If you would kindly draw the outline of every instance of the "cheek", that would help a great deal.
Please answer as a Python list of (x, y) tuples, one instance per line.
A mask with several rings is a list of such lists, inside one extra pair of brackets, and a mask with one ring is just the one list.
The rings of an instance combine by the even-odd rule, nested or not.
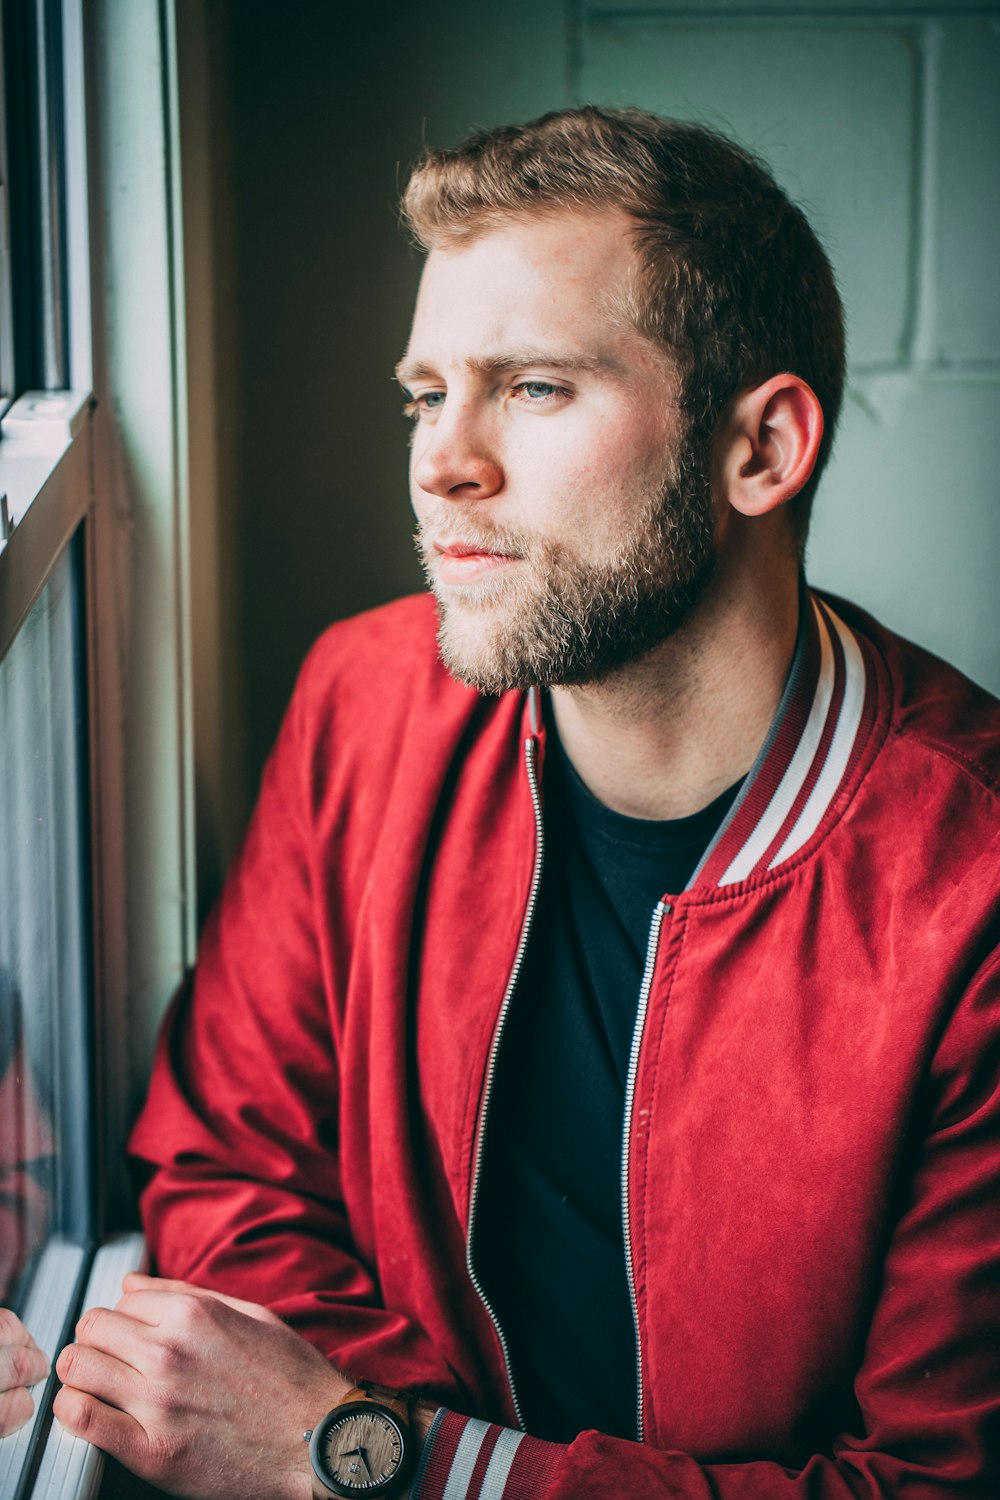
[(647, 510), (650, 500), (663, 491), (670, 473), (669, 456), (662, 444), (651, 441), (647, 434), (631, 432), (620, 418), (618, 424), (610, 422), (598, 431), (589, 432), (587, 442), (571, 446), (562, 456), (560, 489), (567, 512), (577, 517), (581, 527), (586, 527), (586, 538), (595, 548), (618, 543), (623, 528), (628, 528)]
[(550, 503), (562, 510), (615, 483), (623, 458), (622, 445), (612, 429), (602, 427), (593, 422), (574, 424), (546, 423), (539, 418), (537, 425), (540, 431), (527, 435), (508, 452), (507, 478), (522, 493), (537, 496), (537, 503), (547, 508)]
[(671, 447), (663, 420), (651, 421), (647, 415), (619, 405), (590, 411), (579, 421), (554, 434), (539, 459), (560, 470), (570, 486), (583, 482), (606, 491), (629, 488), (643, 484), (667, 471)]

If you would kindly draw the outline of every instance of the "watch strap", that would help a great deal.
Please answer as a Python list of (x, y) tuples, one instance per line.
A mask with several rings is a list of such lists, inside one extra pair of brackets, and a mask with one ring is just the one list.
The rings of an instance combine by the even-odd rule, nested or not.
[(388, 1408), (397, 1418), (408, 1426), (410, 1414), (409, 1401), (404, 1394), (369, 1381), (359, 1381), (356, 1386), (344, 1396), (337, 1406), (353, 1400), (371, 1400)]

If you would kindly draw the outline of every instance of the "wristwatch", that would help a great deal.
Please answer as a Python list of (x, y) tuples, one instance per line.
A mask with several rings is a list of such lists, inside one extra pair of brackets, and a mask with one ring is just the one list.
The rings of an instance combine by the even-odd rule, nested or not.
[(412, 1456), (408, 1401), (402, 1394), (368, 1382), (361, 1382), (351, 1390), (303, 1437), (308, 1441), (312, 1467), (314, 1500), (357, 1496), (386, 1497), (399, 1494), (410, 1475)]

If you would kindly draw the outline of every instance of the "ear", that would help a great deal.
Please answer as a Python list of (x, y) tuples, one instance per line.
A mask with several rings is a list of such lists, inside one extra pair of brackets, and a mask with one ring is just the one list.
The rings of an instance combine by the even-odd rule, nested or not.
[(806, 485), (814, 469), (824, 429), (823, 413), (818, 399), (809, 385), (791, 373), (782, 373), (759, 386), (737, 394), (724, 415), (716, 436), (716, 472), (724, 496), (735, 509), (748, 516), (760, 516), (789, 501)]

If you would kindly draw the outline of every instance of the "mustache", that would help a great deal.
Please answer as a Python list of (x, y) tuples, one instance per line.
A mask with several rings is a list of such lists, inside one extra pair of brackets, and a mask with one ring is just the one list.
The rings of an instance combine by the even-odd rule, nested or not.
[(418, 550), (429, 558), (437, 544), (443, 541), (478, 551), (501, 554), (518, 559), (526, 558), (533, 549), (533, 542), (530, 537), (517, 531), (485, 524), (480, 520), (473, 522), (458, 515), (448, 515), (440, 519), (424, 521), (418, 524), (413, 540)]

